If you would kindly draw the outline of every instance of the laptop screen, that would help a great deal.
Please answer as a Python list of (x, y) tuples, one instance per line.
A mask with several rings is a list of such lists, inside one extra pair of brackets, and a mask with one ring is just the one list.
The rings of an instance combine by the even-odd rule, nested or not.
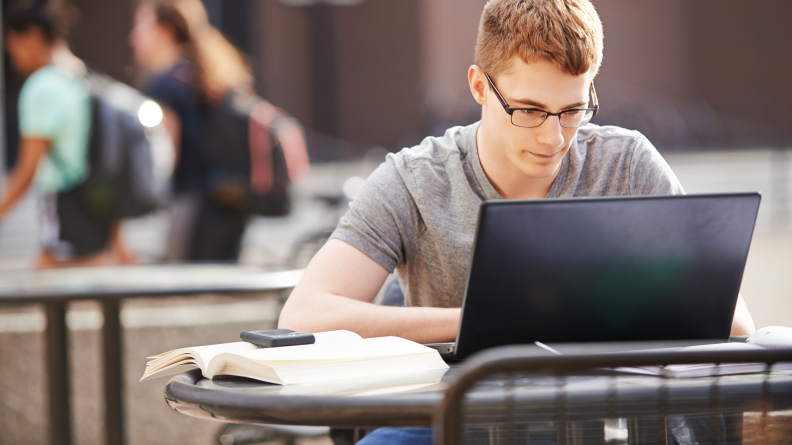
[(457, 357), (462, 357), (489, 347), (509, 344), (532, 343), (681, 340), (702, 339), (728, 339), (733, 315), (760, 201), (759, 193), (741, 194), (601, 198), (487, 202), (482, 205), (457, 340)]

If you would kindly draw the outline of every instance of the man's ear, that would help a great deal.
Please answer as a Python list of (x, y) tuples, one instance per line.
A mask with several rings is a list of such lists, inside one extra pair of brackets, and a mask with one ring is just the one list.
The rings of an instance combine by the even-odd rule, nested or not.
[(481, 105), (486, 105), (487, 99), (488, 82), (482, 69), (476, 65), (471, 65), (468, 74), (469, 85), (472, 94), (477, 103)]

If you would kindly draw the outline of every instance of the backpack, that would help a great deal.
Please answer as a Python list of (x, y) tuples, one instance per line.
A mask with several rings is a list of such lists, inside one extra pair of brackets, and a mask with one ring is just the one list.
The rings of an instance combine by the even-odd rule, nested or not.
[(208, 106), (204, 120), (202, 153), (209, 170), (209, 196), (221, 205), (264, 216), (277, 216), (289, 214), (291, 208), (290, 185), (309, 173), (309, 164), (304, 130), (297, 120), (258, 96), (236, 91), (230, 93), (221, 103)]
[(88, 212), (98, 218), (112, 221), (145, 215), (156, 209), (163, 199), (167, 190), (166, 181), (157, 176), (152, 143), (138, 116), (138, 110), (146, 98), (137, 90), (102, 75), (90, 72), (86, 78), (90, 87), (92, 115), (92, 126), (88, 149), (89, 172), (87, 178), (75, 188)]
[[(106, 249), (115, 222), (123, 218), (140, 216), (155, 209), (166, 191), (167, 179), (166, 168), (160, 170), (163, 174), (158, 175), (152, 152), (153, 147), (148, 134), (155, 135), (157, 131), (146, 131), (137, 115), (141, 105), (146, 100), (138, 91), (104, 76), (89, 72), (85, 79), (89, 87), (91, 106), (91, 127), (87, 150), (88, 173), (85, 179), (71, 188), (56, 193), (56, 205), (59, 222), (59, 241), (68, 244), (71, 255), (84, 256), (93, 254)], [(56, 152), (51, 151), (51, 158), (56, 168), (63, 168), (63, 163), (58, 157)], [(165, 152), (171, 147), (163, 147)]]

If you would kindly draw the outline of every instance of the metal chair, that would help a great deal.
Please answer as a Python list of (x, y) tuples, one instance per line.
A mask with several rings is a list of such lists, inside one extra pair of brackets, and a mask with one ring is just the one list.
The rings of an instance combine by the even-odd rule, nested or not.
[[(448, 389), (435, 417), (436, 441), (437, 445), (482, 444), (694, 444), (788, 444), (792, 433), (792, 374), (770, 372), (775, 363), (792, 362), (792, 350), (688, 351), (543, 356), (537, 355), (533, 346), (507, 346), (482, 352), (470, 358), (459, 377)], [(720, 376), (693, 378), (652, 377), (612, 371), (621, 367), (645, 367), (702, 363), (726, 364), (735, 363), (759, 363), (766, 372), (738, 377)]]

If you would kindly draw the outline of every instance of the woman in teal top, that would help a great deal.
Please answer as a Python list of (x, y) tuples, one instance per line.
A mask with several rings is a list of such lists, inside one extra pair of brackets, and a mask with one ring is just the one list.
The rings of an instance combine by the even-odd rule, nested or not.
[[(53, 13), (40, 5), (13, 11), (9, 14), (6, 46), (14, 68), (27, 78), (20, 93), (19, 103), (20, 146), (18, 162), (10, 177), (0, 203), (0, 221), (34, 183), (42, 199), (42, 253), (39, 263), (42, 267), (69, 264), (105, 263), (112, 260), (114, 255), (116, 260), (129, 259), (120, 243), (117, 225), (110, 226), (92, 220), (90, 216), (78, 209), (76, 219), (66, 220), (57, 208), (57, 195), (71, 189), (85, 179), (89, 168), (87, 154), (91, 123), (91, 109), (89, 92), (82, 80), (67, 73), (52, 63), (58, 40)], [(59, 228), (66, 224), (79, 224), (89, 242), (62, 239)], [(104, 251), (111, 243), (114, 247), (111, 255)], [(75, 209), (70, 209), (68, 215), (75, 215)], [(114, 242), (107, 243), (112, 236)]]

